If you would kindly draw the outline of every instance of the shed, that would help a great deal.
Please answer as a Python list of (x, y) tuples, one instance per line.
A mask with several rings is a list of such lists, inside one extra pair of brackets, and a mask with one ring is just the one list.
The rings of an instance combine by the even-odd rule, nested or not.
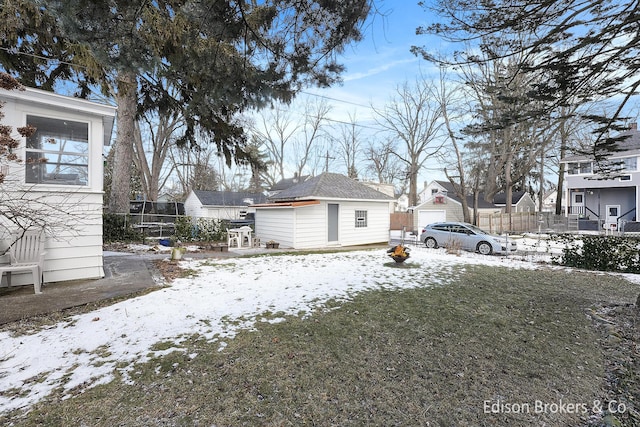
[(206, 218), (226, 220), (230, 220), (243, 218), (246, 213), (252, 209), (248, 209), (250, 205), (266, 202), (266, 197), (263, 193), (245, 192), (220, 191), (192, 190), (187, 197), (184, 204), (185, 214), (193, 218)]
[(387, 242), (389, 237), (390, 216), (395, 200), (390, 196), (343, 175), (332, 173), (323, 173), (280, 192), (269, 199), (269, 203), (252, 205), (256, 210), (255, 233), (263, 242), (272, 240), (279, 243), (280, 247), (302, 249), (369, 244)]
[[(37, 209), (36, 203), (44, 203), (51, 207), (46, 220), (50, 223), (66, 224), (57, 228), (60, 232), (46, 236), (44, 274), (45, 283), (82, 279), (100, 278), (104, 276), (102, 247), (103, 239), (102, 217), (103, 211), (103, 145), (109, 145), (116, 111), (116, 107), (60, 95), (27, 87), (25, 90), (0, 90), (0, 101), (4, 103), (3, 112), (5, 116), (2, 124), (15, 128), (30, 125), (37, 128), (36, 134), (28, 138), (23, 138), (17, 152), (23, 163), (9, 163), (6, 171), (11, 180), (11, 185), (4, 184), (3, 194), (28, 199), (24, 207)], [(12, 283), (19, 284), (32, 283), (28, 274), (15, 276)], [(5, 225), (5, 230), (12, 228)]]

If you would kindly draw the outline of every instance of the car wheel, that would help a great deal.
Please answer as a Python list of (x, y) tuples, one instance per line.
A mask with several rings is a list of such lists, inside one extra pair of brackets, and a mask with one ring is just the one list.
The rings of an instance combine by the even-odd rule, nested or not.
[(492, 245), (485, 241), (478, 243), (477, 248), (476, 248), (479, 253), (483, 255), (490, 255), (493, 251)]
[(438, 245), (435, 239), (431, 237), (429, 237), (425, 239), (425, 244), (427, 248), (435, 249), (438, 248)]

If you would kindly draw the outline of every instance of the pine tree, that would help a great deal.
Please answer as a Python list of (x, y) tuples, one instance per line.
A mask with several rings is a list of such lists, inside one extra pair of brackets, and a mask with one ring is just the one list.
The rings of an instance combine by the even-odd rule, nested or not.
[[(131, 163), (135, 116), (146, 109), (156, 109), (160, 114), (178, 111), (185, 119), (184, 131), (176, 143), (187, 146), (198, 145), (197, 134), (205, 134), (229, 163), (246, 159), (244, 130), (233, 119), (248, 108), (265, 106), (273, 100), (290, 101), (301, 88), (310, 84), (328, 86), (338, 81), (344, 68), (336, 62), (336, 56), (348, 42), (361, 40), (360, 28), (370, 9), (370, 0), (270, 0), (259, 2), (244, 0), (233, 2), (213, 0), (112, 0), (108, 2), (95, 2), (91, 0), (42, 0), (36, 9), (32, 0), (6, 0), (2, 9), (9, 20), (0, 25), (0, 31), (7, 33), (19, 27), (24, 29), (24, 36), (4, 44), (6, 55), (0, 59), (3, 67), (19, 77), (36, 69), (46, 74), (51, 84), (58, 78), (46, 72), (62, 60), (69, 65), (70, 72), (82, 94), (91, 82), (99, 84), (103, 92), (114, 96), (118, 105), (118, 129), (110, 210), (116, 212), (128, 211), (128, 167)], [(40, 43), (44, 44), (40, 51), (54, 50), (38, 64), (15, 64), (16, 46), (32, 54)], [(39, 20), (49, 23), (52, 29), (32, 24)], [(57, 37), (46, 38), (40, 31), (49, 31)]]

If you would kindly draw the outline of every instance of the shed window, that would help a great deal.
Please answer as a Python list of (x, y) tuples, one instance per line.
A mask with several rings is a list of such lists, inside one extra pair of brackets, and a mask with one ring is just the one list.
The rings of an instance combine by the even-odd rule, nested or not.
[(356, 210), (355, 213), (355, 227), (358, 228), (363, 228), (367, 227), (367, 211), (363, 210)]
[(33, 126), (37, 129), (35, 133), (27, 139), (26, 150), (26, 174), (25, 178), (27, 183), (44, 184), (75, 185), (88, 185), (89, 142), (88, 138), (89, 130), (88, 123), (79, 122), (27, 115), (27, 124)]

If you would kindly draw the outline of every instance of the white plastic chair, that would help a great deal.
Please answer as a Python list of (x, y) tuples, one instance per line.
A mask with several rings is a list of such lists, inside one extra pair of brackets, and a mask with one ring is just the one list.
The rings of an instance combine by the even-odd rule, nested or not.
[[(0, 279), (6, 272), (7, 282), (7, 286), (11, 287), (11, 276), (13, 272), (31, 271), (33, 277), (34, 289), (36, 294), (42, 293), (41, 288), (43, 281), (43, 275), (45, 254), (44, 247), (45, 242), (43, 230), (30, 230), (25, 232), (23, 236), (17, 240), (9, 247), (10, 264), (6, 265), (0, 265)], [(13, 239), (17, 238), (16, 234)]]

